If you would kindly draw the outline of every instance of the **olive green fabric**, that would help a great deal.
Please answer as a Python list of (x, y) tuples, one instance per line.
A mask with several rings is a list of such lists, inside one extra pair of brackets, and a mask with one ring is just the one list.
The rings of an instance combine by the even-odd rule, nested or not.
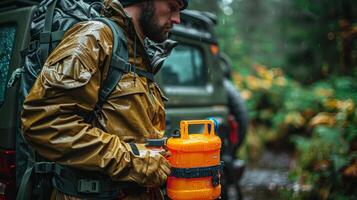
[[(103, 106), (98, 119), (89, 124), (85, 122), (84, 115), (91, 112), (96, 104), (101, 83), (105, 79), (112, 53), (112, 33), (109, 27), (99, 21), (92, 21), (78, 23), (66, 33), (64, 38), (48, 58), (39, 76), (25, 101), (22, 116), (22, 127), (24, 136), (32, 148), (45, 158), (72, 167), (87, 170), (93, 173), (105, 173), (115, 181), (131, 181), (148, 188), (146, 192), (128, 195), (123, 199), (163, 199), (159, 188), (165, 181), (170, 172), (170, 165), (162, 155), (146, 151), (139, 156), (133, 154), (128, 143), (133, 142), (139, 144), (144, 142), (146, 138), (162, 138), (165, 127), (164, 97), (157, 84), (132, 73), (124, 74), (122, 78)], [(135, 60), (133, 42), (137, 35), (131, 23), (124, 23), (128, 19), (118, 1), (113, 1), (105, 1), (106, 6), (110, 8), (112, 17), (124, 30), (127, 36), (129, 53), (129, 62), (139, 68), (150, 71), (151, 69), (144, 53), (142, 42), (138, 42), (137, 49), (137, 56)], [(52, 195), (52, 199), (76, 199), (55, 190)], [(145, 145), (139, 145), (141, 150), (145, 149)], [(143, 41), (140, 37), (138, 41)]]

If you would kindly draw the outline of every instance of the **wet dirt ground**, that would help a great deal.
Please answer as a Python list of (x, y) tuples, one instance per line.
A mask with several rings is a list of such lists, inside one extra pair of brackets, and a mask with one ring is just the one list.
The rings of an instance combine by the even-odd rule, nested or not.
[(287, 153), (280, 153), (267, 151), (262, 154), (260, 159), (256, 162), (247, 163), (244, 173), (240, 181), (240, 185), (244, 200), (272, 200), (281, 199), (279, 196), (279, 190), (285, 188), (291, 188), (293, 184), (288, 178), (288, 172), (289, 168), (295, 164), (291, 156)]

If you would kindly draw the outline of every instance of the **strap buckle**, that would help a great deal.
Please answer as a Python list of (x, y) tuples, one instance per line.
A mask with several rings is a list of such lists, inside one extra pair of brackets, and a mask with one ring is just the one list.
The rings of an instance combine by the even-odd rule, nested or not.
[(84, 179), (80, 179), (78, 182), (78, 192), (83, 193), (99, 193), (100, 182), (98, 180)]
[(53, 171), (54, 167), (54, 163), (46, 162), (39, 162), (34, 164), (34, 170), (36, 173), (43, 174), (49, 173)]
[(9, 88), (13, 87), (18, 80), (21, 76), (21, 75), (24, 71), (25, 70), (21, 67), (22, 68), (17, 68), (16, 70), (12, 72), (10, 79), (9, 79), (7, 84), (7, 88)]
[(57, 175), (62, 176), (64, 172), (62, 167), (57, 164), (53, 162), (38, 162), (34, 163), (34, 172), (40, 174), (44, 174), (53, 173)]

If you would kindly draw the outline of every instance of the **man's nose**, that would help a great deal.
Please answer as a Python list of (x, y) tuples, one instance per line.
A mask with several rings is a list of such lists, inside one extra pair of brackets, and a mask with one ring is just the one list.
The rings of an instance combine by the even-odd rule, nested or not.
[(175, 24), (179, 24), (180, 22), (180, 12), (179, 11), (174, 13), (173, 14), (171, 18), (172, 23)]

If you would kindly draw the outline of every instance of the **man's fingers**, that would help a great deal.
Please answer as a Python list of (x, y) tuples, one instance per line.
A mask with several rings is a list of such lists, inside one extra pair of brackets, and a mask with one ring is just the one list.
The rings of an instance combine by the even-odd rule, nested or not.
[(169, 175), (171, 172), (170, 166), (163, 164), (162, 163), (161, 168), (165, 173), (165, 174)]
[(172, 155), (173, 154), (169, 151), (163, 151), (159, 153), (166, 158)]
[(169, 175), (165, 172), (161, 170), (158, 170), (158, 177), (159, 183), (160, 185), (164, 183), (166, 180), (168, 176)]

